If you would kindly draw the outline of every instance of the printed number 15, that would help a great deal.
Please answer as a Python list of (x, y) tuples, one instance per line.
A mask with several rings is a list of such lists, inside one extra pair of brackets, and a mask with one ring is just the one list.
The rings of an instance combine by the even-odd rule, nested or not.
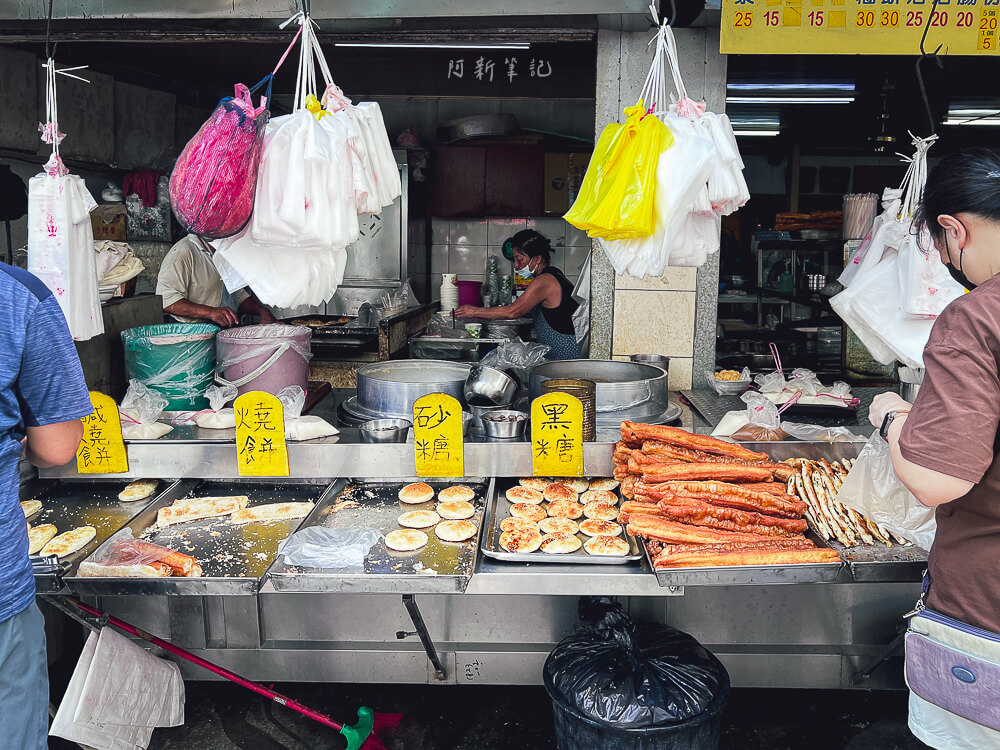
[(822, 11), (813, 11), (808, 14), (809, 21), (811, 26), (823, 26), (824, 12)]
[(775, 9), (764, 14), (766, 26), (770, 27), (774, 26), (778, 26), (779, 22), (779, 12)]

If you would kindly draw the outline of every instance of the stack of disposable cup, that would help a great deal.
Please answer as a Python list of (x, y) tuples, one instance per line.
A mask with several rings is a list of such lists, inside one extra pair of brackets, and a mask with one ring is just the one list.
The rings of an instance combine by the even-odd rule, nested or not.
[(445, 313), (449, 313), (458, 307), (458, 297), (457, 274), (442, 274), (442, 283), (440, 289), (441, 312)]

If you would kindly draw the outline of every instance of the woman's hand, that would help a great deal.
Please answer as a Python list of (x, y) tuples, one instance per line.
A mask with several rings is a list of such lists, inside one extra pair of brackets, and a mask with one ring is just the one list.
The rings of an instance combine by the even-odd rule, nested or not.
[(891, 392), (887, 392), (877, 395), (874, 399), (869, 411), (869, 422), (877, 429), (881, 427), (887, 413), (894, 411), (909, 411), (912, 405), (897, 394)]
[(455, 310), (455, 317), (470, 318), (478, 317), (480, 311), (479, 307), (471, 305), (462, 305)]

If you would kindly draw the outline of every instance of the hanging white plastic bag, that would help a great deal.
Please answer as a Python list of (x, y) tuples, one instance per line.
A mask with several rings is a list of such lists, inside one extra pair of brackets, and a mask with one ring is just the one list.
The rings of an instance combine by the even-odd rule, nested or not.
[(339, 430), (320, 417), (311, 415), (301, 415), (305, 402), (305, 393), (300, 386), (295, 385), (279, 390), (276, 396), (282, 402), (284, 414), (285, 436), (286, 441), (302, 441), (335, 436), (339, 434)]
[(895, 534), (910, 541), (926, 550), (930, 550), (936, 532), (935, 509), (922, 505), (897, 477), (893, 468), (889, 444), (876, 433), (869, 440), (861, 452), (856, 463), (847, 476), (837, 496), (837, 500), (874, 521)]
[(880, 262), (888, 251), (897, 249), (905, 227), (895, 219), (900, 212), (902, 191), (897, 188), (886, 188), (883, 194), (883, 212), (877, 216), (870, 231), (848, 262), (838, 281), (847, 288), (860, 276)]
[(119, 412), (121, 417), (123, 438), (127, 440), (150, 440), (157, 439), (172, 431), (172, 426), (157, 421), (169, 402), (162, 394), (147, 387), (138, 380), (132, 379), (127, 392), (120, 405)]
[(952, 278), (937, 252), (933, 251), (929, 235), (923, 230), (920, 237), (909, 235), (900, 248), (898, 265), (901, 290), (901, 302), (903, 313), (911, 318), (921, 319), (926, 318), (933, 319), (942, 313), (945, 307), (964, 293), (964, 288)]
[(46, 64), (46, 99), (47, 121), (41, 128), (43, 141), (52, 145), (52, 151), (43, 171), (29, 180), (28, 197), (28, 270), (39, 278), (54, 295), (63, 312), (73, 338), (78, 341), (88, 340), (104, 332), (103, 317), (100, 303), (92, 227), (89, 212), (98, 205), (80, 177), (69, 174), (59, 155), (59, 143), (65, 136), (59, 130), (55, 83), (56, 70), (54, 61), (50, 58)]

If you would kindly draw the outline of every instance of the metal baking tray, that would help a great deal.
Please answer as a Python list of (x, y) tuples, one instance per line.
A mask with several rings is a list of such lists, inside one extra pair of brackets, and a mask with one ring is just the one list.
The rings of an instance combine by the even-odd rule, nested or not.
[[(341, 480), (335, 484), (327, 502), (315, 509), (302, 527), (320, 526), (336, 529), (373, 527), (382, 537), (369, 552), (362, 568), (322, 569), (287, 565), (281, 556), (270, 568), (267, 576), (276, 590), (302, 592), (435, 593), (464, 593), (474, 571), (487, 496), (492, 495), (495, 479), (467, 478), (463, 479), (412, 479), (390, 482), (375, 482), (360, 480)], [(405, 484), (424, 480), (436, 491), (455, 484), (466, 484), (478, 493), (473, 501), (476, 511), (470, 521), (476, 525), (477, 533), (467, 542), (454, 543), (438, 540), (432, 529), (422, 529), (428, 536), (428, 545), (411, 552), (395, 552), (385, 547), (384, 534), (399, 528), (397, 517), (410, 510), (434, 510), (437, 499), (418, 505), (403, 504), (398, 499), (398, 492)], [(332, 511), (335, 504), (348, 499), (358, 502), (361, 507)]]
[[(643, 552), (661, 587), (673, 586), (722, 585), (762, 585), (816, 583), (832, 583), (840, 580), (845, 567), (843, 562), (804, 564), (727, 566), (656, 569), (644, 543), (642, 543)], [(822, 548), (832, 547), (810, 531), (805, 536)]]
[(173, 485), (127, 524), (135, 537), (193, 556), (203, 568), (203, 576), (196, 578), (174, 577), (163, 578), (81, 577), (72, 574), (64, 579), (68, 589), (80, 595), (249, 595), (257, 592), (264, 574), (275, 558), (279, 544), (303, 523), (303, 518), (235, 526), (225, 517), (190, 522), (161, 529), (156, 528), (157, 511), (184, 497), (245, 495), (249, 497), (248, 508), (275, 502), (311, 501), (319, 505), (332, 488), (328, 483), (278, 483), (244, 479), (239, 481), (183, 480)]
[[(509, 514), (506, 510), (510, 504), (505, 497), (506, 490), (518, 483), (516, 479), (503, 481), (491, 495), (482, 545), (483, 555), (498, 560), (514, 562), (602, 565), (621, 565), (641, 560), (643, 553), (638, 540), (623, 530), (622, 536), (629, 543), (630, 551), (628, 555), (620, 557), (590, 555), (582, 547), (574, 552), (566, 554), (549, 554), (539, 551), (528, 553), (510, 553), (500, 547), (501, 523)], [(587, 537), (580, 531), (577, 535), (585, 542)], [(619, 506), (621, 501), (619, 493)]]
[(894, 542), (891, 548), (881, 544), (868, 545), (864, 544), (854, 547), (846, 547), (833, 539), (825, 543), (837, 551), (847, 565), (854, 582), (920, 582), (924, 571), (927, 567), (928, 552), (915, 545), (899, 545)]
[(121, 502), (117, 496), (130, 482), (126, 479), (111, 481), (105, 479), (100, 481), (77, 480), (71, 481), (36, 481), (26, 486), (20, 495), (20, 500), (40, 500), (43, 508), (27, 520), (31, 525), (54, 524), (60, 534), (78, 527), (88, 525), (94, 526), (97, 532), (94, 540), (77, 552), (59, 559), (59, 564), (47, 572), (36, 574), (36, 590), (51, 591), (61, 589), (56, 572), (71, 570), (93, 552), (109, 537), (124, 526), (136, 515), (152, 504), (159, 496), (173, 486), (170, 481), (161, 481), (156, 494), (143, 500), (132, 502)]

